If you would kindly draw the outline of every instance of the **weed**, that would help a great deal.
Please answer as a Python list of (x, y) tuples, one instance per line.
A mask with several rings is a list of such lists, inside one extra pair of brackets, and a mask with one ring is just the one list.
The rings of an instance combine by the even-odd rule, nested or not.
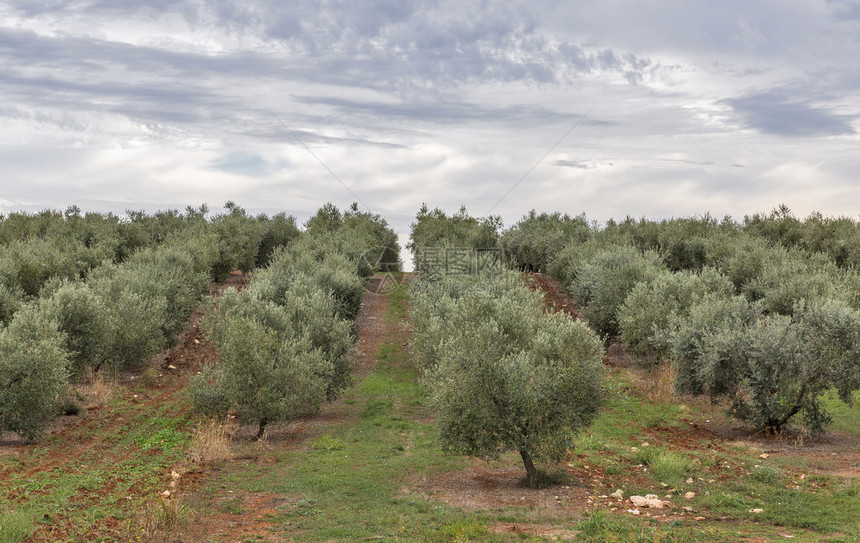
[(668, 451), (660, 451), (652, 460), (649, 464), (653, 475), (658, 481), (670, 484), (678, 483), (692, 474), (696, 464), (692, 459), (677, 453)]
[(675, 396), (675, 390), (676, 370), (672, 364), (667, 361), (663, 361), (662, 363), (652, 368), (648, 379), (643, 386), (646, 397), (652, 404), (665, 403), (672, 400)]
[(755, 465), (751, 471), (753, 479), (758, 482), (772, 485), (780, 482), (781, 477), (781, 473), (779, 469), (771, 465)]
[(16, 543), (24, 540), (31, 534), (31, 522), (25, 515), (18, 513), (11, 513), (4, 510), (0, 515), (0, 542), (5, 543)]
[(190, 455), (193, 461), (199, 463), (209, 463), (228, 459), (232, 457), (231, 441), (239, 426), (235, 418), (228, 417), (222, 421), (215, 419), (205, 419), (193, 430), (190, 448)]
[(391, 343), (383, 343), (379, 348), (376, 355), (377, 360), (383, 364), (387, 368), (393, 367), (398, 357), (398, 348), (397, 344)]
[(485, 541), (488, 534), (483, 522), (479, 519), (475, 518), (469, 519), (461, 519), (453, 521), (447, 524), (439, 530), (437, 535), (443, 537), (445, 541), (457, 542), (476, 541)]
[(317, 450), (323, 450), (332, 451), (344, 449), (344, 444), (342, 440), (327, 434), (323, 434), (310, 443), (311, 448)]
[(138, 376), (137, 381), (139, 385), (146, 387), (151, 387), (155, 385), (158, 381), (160, 374), (158, 370), (154, 366), (149, 366)]
[(217, 507), (218, 511), (229, 514), (239, 515), (245, 512), (245, 510), (243, 507), (243, 500), (239, 497), (234, 497), (234, 498), (224, 501)]
[(61, 414), (65, 416), (78, 416), (86, 413), (86, 408), (79, 402), (72, 398), (65, 398), (60, 404), (58, 409)]
[(179, 530), (191, 518), (191, 511), (188, 505), (179, 498), (172, 499), (160, 499), (154, 502), (147, 503), (138, 514), (133, 531), (134, 536), (141, 535), (151, 540), (170, 535)]
[(99, 372), (89, 377), (89, 384), (84, 386), (82, 392), (89, 400), (89, 407), (98, 407), (106, 405), (111, 399), (120, 394), (122, 388), (113, 377), (109, 376), (104, 372)]

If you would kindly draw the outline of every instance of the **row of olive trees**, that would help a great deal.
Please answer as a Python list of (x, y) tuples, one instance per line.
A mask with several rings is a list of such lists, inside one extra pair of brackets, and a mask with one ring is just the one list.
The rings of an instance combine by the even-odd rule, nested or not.
[(324, 401), (335, 399), (349, 383), (351, 365), (349, 353), (354, 337), (353, 328), (370, 275), (380, 270), (379, 261), (392, 258), (391, 266), (399, 269), (399, 250), (394, 233), (379, 216), (358, 211), (356, 206), (343, 213), (328, 203), (307, 224), (307, 231), (289, 247), (274, 252), (268, 266), (254, 274), (249, 285), (244, 290), (228, 289), (218, 300), (211, 300), (204, 321), (204, 330), (219, 352), (219, 362), (206, 368), (193, 382), (191, 389), (194, 406), (198, 411), (215, 416), (234, 411), (242, 422), (258, 424), (257, 438), (261, 437), (269, 423), (291, 419), (316, 412)]
[(610, 223), (604, 230), (570, 239), (546, 267), (575, 297), (585, 319), (607, 341), (617, 335), (646, 360), (668, 357), (678, 368), (677, 391), (729, 399), (733, 415), (770, 431), (781, 431), (791, 418), (799, 414), (812, 431), (820, 431), (828, 420), (820, 399), (828, 390), (835, 389), (846, 402), (860, 386), (860, 346), (849, 323), (860, 323), (859, 275), (852, 269), (841, 267), (827, 254), (786, 247), (745, 232), (726, 219), (720, 224), (705, 217), (701, 219)]
[(587, 326), (560, 313), (544, 313), (542, 297), (528, 289), (518, 274), (506, 272), (496, 277), (462, 276), (415, 282), (412, 293), (412, 322), (415, 359), (422, 373), (421, 383), (428, 396), (428, 403), (435, 413), (443, 447), (450, 451), (491, 459), (508, 450), (517, 451), (522, 458), (529, 486), (539, 486), (544, 478), (534, 463), (539, 460), (558, 460), (569, 448), (576, 433), (592, 421), (604, 397), (601, 342)]
[[(139, 367), (151, 356), (171, 344), (224, 262), (244, 261), (250, 268), (258, 256), (266, 251), (268, 260), (276, 248), (299, 235), (294, 220), (280, 215), (272, 219), (251, 218), (232, 205), (231, 213), (208, 222), (202, 219), (206, 209), (191, 210), (175, 229), (161, 229), (158, 245), (142, 245), (119, 263), (108, 257), (98, 262), (88, 263), (84, 274), (80, 267), (56, 265), (57, 272), (43, 277), (36, 296), (22, 296), (4, 283), (0, 288), (0, 316), (5, 325), (0, 328), (0, 430), (17, 432), (30, 440), (37, 439), (56, 410), (59, 400), (69, 385), (99, 371), (115, 375), (126, 369)], [(57, 220), (72, 224), (79, 217), (39, 214), (37, 223), (54, 233), (63, 231)], [(141, 215), (134, 220), (158, 225), (177, 214), (166, 213), (151, 221)], [(3, 249), (23, 242), (38, 247), (42, 239), (11, 240)], [(61, 261), (62, 256), (46, 254), (42, 261)], [(27, 223), (27, 216), (19, 215), (11, 221), (16, 224)], [(56, 254), (63, 255), (60, 245)]]
[(130, 212), (126, 221), (110, 214), (87, 213), (83, 215), (73, 206), (64, 214), (47, 211), (34, 214), (14, 213), (0, 219), (0, 323), (8, 324), (13, 314), (25, 301), (36, 299), (44, 288), (53, 289), (58, 282), (81, 280), (104, 263), (121, 263), (140, 250), (159, 246), (168, 239), (209, 233), (217, 248), (216, 259), (210, 268), (210, 275), (217, 280), (223, 279), (232, 269), (250, 270), (267, 263), (276, 247), (288, 243), (300, 233), (293, 218), (280, 213), (270, 218), (264, 215), (252, 217), (232, 202), (225, 204), (226, 212), (207, 220), (208, 208), (204, 205), (199, 208), (188, 207), (184, 216), (174, 209), (149, 215), (142, 212)]
[(602, 244), (632, 245), (643, 251), (657, 251), (670, 271), (699, 270), (706, 265), (712, 265), (725, 239), (745, 238), (765, 246), (794, 249), (804, 253), (821, 255), (839, 268), (848, 269), (860, 267), (860, 221), (846, 217), (827, 217), (816, 211), (803, 220), (795, 218), (786, 206), (782, 205), (767, 214), (759, 213), (744, 217), (740, 222), (728, 217), (718, 220), (708, 214), (700, 216), (657, 220), (626, 218), (620, 221), (611, 219), (602, 225), (587, 222), (584, 214), (572, 218), (565, 215), (530, 212), (514, 226), (501, 234), (501, 242), (510, 261), (517, 267), (545, 272), (566, 246), (594, 238)]
[(97, 371), (118, 372), (128, 368), (140, 367), (145, 360), (171, 343), (209, 283), (209, 268), (217, 254), (214, 243), (207, 252), (204, 240), (193, 238), (167, 243), (162, 247), (138, 251), (122, 264), (107, 264), (94, 269), (85, 281), (58, 281), (38, 299), (23, 305), (0, 332), (0, 430), (17, 432), (29, 440), (37, 439), (56, 410), (59, 399), (69, 384)]

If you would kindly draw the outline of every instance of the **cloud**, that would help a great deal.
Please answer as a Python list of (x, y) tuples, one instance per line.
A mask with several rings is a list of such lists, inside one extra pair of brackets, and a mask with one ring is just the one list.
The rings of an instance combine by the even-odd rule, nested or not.
[(572, 168), (586, 170), (593, 169), (597, 166), (593, 163), (585, 161), (556, 160), (550, 163), (555, 166)]
[(296, 102), (307, 104), (320, 104), (332, 107), (339, 115), (358, 116), (369, 116), (375, 118), (404, 119), (445, 124), (474, 122), (499, 123), (522, 125), (544, 125), (548, 122), (569, 122), (582, 116), (554, 110), (542, 106), (480, 104), (464, 101), (439, 101), (431, 102), (419, 100), (395, 103), (360, 100), (337, 97), (321, 97), (297, 96), (293, 98)]
[(261, 176), (270, 173), (274, 168), (272, 164), (261, 156), (253, 153), (239, 152), (233, 152), (224, 157), (221, 157), (209, 163), (211, 168), (229, 173), (246, 176)]
[(854, 134), (855, 130), (851, 125), (849, 117), (833, 113), (826, 109), (814, 107), (803, 101), (790, 99), (778, 91), (763, 92), (738, 98), (725, 99), (723, 102), (731, 106), (743, 119), (746, 126), (765, 133), (788, 137), (810, 137)]
[(860, 20), (860, 1), (856, 0), (827, 0), (827, 5), (831, 8), (833, 17), (838, 20), (843, 21), (847, 21)]

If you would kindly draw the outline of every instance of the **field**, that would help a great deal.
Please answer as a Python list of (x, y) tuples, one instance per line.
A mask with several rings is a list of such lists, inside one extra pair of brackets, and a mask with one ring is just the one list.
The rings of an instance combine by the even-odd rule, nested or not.
[[(565, 462), (555, 468), (559, 484), (538, 490), (522, 486), (523, 470), (515, 453), (487, 462), (442, 453), (410, 360), (409, 299), (403, 288), (386, 295), (366, 294), (362, 307), (355, 350), (355, 384), (317, 416), (271, 425), (264, 440), (252, 442), (252, 428), (228, 428), (234, 435), (225, 458), (200, 461), (200, 440), (193, 437), (203, 426), (192, 414), (182, 390), (187, 378), (215, 355), (192, 321), (177, 348), (151, 361), (151, 370), (125, 377), (108, 391), (92, 390), (85, 415), (62, 417), (39, 445), (24, 445), (9, 434), (3, 436), (0, 478), (3, 498), (2, 541), (148, 541), (517, 541), (527, 540), (660, 541), (856, 540), (860, 535), (860, 417), (856, 408), (839, 411), (834, 428), (818, 439), (796, 433), (773, 437), (751, 435), (705, 401), (672, 397), (669, 374), (651, 374), (635, 367), (619, 344), (610, 348), (606, 360), (612, 398), (594, 425), (580, 435)], [(535, 288), (545, 289), (548, 305), (576, 314), (575, 304), (545, 275), (528, 278)], [(636, 508), (628, 497), (653, 493), (667, 502), (662, 509)], [(610, 496), (620, 489), (623, 499)]]
[(297, 541), (859, 541), (860, 525), (860, 225), (849, 219), (794, 219), (785, 208), (737, 222), (706, 217), (657, 222), (629, 220), (600, 227), (581, 216), (531, 213), (505, 232), (498, 218), (420, 209), (409, 245), (420, 273), (401, 273), (396, 235), (381, 216), (326, 204), (300, 230), (291, 216), (253, 217), (229, 201), (226, 213), (207, 220), (205, 206), (127, 219), (68, 211), (4, 217), (0, 228), (0, 356), (0, 543), (28, 541)]

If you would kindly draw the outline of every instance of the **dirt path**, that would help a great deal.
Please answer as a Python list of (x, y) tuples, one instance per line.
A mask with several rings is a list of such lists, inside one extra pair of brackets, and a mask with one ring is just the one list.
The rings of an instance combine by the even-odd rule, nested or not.
[[(264, 442), (257, 444), (250, 444), (255, 428), (242, 428), (234, 437), (237, 454), (231, 459), (205, 468), (207, 474), (196, 481), (194, 489), (190, 489), (186, 500), (193, 508), (209, 499), (204, 495), (208, 481), (232, 471), (278, 462), (278, 452), (305, 449), (308, 443), (319, 435), (324, 427), (348, 424), (357, 417), (356, 411), (342, 397), (323, 406), (318, 414), (292, 421), (269, 424)], [(285, 507), (294, 506), (301, 498), (266, 491), (254, 492), (225, 489), (212, 500), (219, 511), (195, 511), (194, 520), (182, 532), (173, 536), (170, 541), (207, 541), (216, 533), (218, 542), (269, 541), (282, 541), (272, 533), (277, 531), (273, 518)], [(363, 299), (356, 325), (357, 339), (351, 352), (353, 363), (352, 379), (354, 387), (372, 372), (378, 361), (377, 356), (380, 346), (396, 337), (396, 341), (404, 341), (405, 327), (394, 327), (384, 318), (391, 300), (387, 294), (378, 294), (378, 284), (383, 278), (373, 277)]]

